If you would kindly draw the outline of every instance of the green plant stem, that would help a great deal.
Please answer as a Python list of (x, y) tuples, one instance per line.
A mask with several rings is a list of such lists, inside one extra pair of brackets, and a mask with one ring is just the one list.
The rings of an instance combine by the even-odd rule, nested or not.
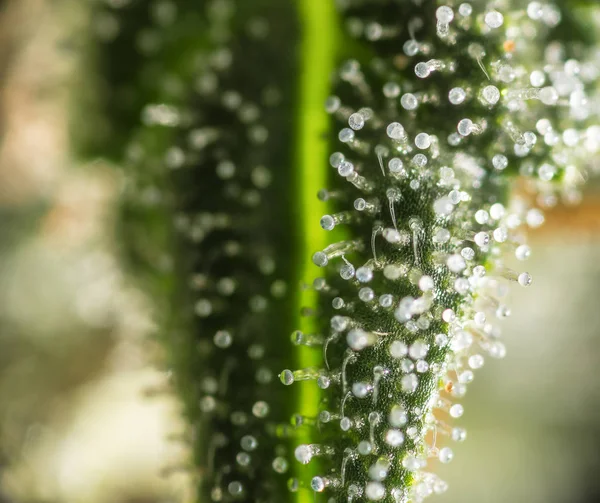
[[(338, 14), (332, 2), (320, 0), (298, 0), (299, 15), (302, 25), (302, 40), (299, 50), (301, 73), (298, 92), (297, 155), (297, 182), (299, 196), (296, 200), (300, 231), (299, 242), (300, 248), (299, 277), (302, 284), (310, 285), (316, 275), (316, 268), (310, 259), (313, 252), (326, 246), (327, 237), (315, 224), (321, 216), (322, 207), (314, 202), (318, 191), (327, 185), (328, 173), (321, 168), (328, 154), (327, 134), (330, 126), (330, 119), (324, 108), (324, 103), (330, 92), (329, 76), (334, 72), (336, 65), (336, 50), (340, 36), (338, 28)], [(312, 333), (318, 328), (313, 317), (301, 317), (301, 310), (306, 307), (316, 309), (318, 301), (317, 291), (304, 287), (298, 294), (295, 314), (298, 318), (297, 326), (307, 333)], [(312, 383), (302, 383), (297, 398), (297, 412), (303, 416), (312, 417), (318, 415), (320, 392)], [(300, 347), (297, 352), (298, 369), (321, 364), (321, 355), (310, 348)], [(299, 491), (295, 500), (299, 503), (312, 503), (313, 495), (307, 491)], [(296, 440), (309, 442), (309, 432), (303, 431)]]

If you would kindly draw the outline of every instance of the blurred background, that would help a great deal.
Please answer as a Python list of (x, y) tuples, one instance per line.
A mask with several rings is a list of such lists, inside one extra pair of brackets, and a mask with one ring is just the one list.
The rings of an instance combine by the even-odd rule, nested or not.
[(89, 32), (91, 3), (83, 0), (0, 0), (0, 502), (34, 502), (141, 503), (181, 501), (183, 484), (176, 473), (168, 477), (160, 475), (181, 463), (181, 447), (174, 440), (182, 429), (177, 401), (165, 391), (167, 375), (153, 366), (157, 350), (150, 341), (153, 331), (147, 298), (126, 281), (116, 253), (114, 225), (117, 199), (122, 182), (116, 170), (102, 161), (82, 164), (73, 153), (71, 125), (89, 112), (77, 102), (87, 84), (81, 70), (86, 64), (85, 38)]
[[(82, 118), (87, 110), (78, 108), (77, 95), (84, 87), (85, 51), (80, 50), (90, 23), (88, 0), (0, 0), (0, 303), (0, 502), (129, 503), (185, 501), (186, 476), (176, 470), (186, 455), (175, 440), (182, 429), (177, 401), (166, 391), (168, 376), (153, 365), (158, 359), (153, 342), (149, 300), (128, 281), (118, 258), (114, 229), (117, 199), (122, 182), (115, 167), (101, 161), (83, 163), (77, 159), (70, 131), (73, 118)], [(512, 316), (504, 326), (508, 358), (488, 363), (478, 374), (465, 400), (468, 441), (455, 448), (455, 461), (439, 470), (450, 483), (450, 492), (436, 500), (442, 503), (474, 502), (581, 503), (600, 501), (600, 386), (594, 381), (600, 367), (600, 195), (592, 186), (579, 208), (558, 208), (547, 215), (546, 226), (531, 237), (533, 255), (528, 265), (535, 282), (529, 290), (515, 290)]]

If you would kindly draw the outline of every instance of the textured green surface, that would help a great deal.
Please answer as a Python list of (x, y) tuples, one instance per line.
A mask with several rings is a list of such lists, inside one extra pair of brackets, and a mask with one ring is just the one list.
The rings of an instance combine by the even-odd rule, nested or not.
[[(526, 20), (520, 2), (506, 2), (503, 27), (489, 29), (483, 22), (493, 3), (473, 1), (474, 15), (455, 13), (450, 36), (437, 36), (435, 1), (355, 0), (335, 3), (327, 0), (217, 0), (177, 2), (177, 16), (157, 21), (156, 9), (169, 3), (137, 2), (115, 15), (123, 18), (122, 35), (106, 46), (106, 75), (114, 86), (106, 94), (114, 138), (105, 152), (127, 149), (123, 237), (133, 266), (141, 272), (154, 299), (175, 388), (182, 395), (201, 501), (271, 502), (421, 501), (421, 492), (442, 492), (446, 484), (412, 464), (428, 460), (434, 473), (444, 434), (454, 436), (448, 409), (464, 392), (472, 357), (502, 356), (504, 349), (490, 320), (507, 315), (504, 287), (513, 281), (529, 282), (527, 274), (507, 269), (499, 256), (522, 247), (527, 226), (535, 227), (541, 217), (527, 202), (512, 204), (511, 188), (516, 175), (529, 176), (528, 187), (542, 206), (576, 196), (579, 170), (592, 147), (563, 142), (561, 132), (572, 126), (583, 136), (595, 117), (573, 119), (562, 102), (543, 103), (534, 89), (531, 100), (514, 97), (529, 87), (530, 72), (564, 64), (567, 58), (587, 58), (584, 45), (590, 41), (578, 15), (565, 8), (562, 24), (551, 30)], [(321, 272), (311, 261), (313, 253), (345, 240), (343, 259), (334, 252)], [(292, 328), (327, 340), (325, 347), (290, 346)], [(328, 163), (329, 154), (338, 149), (354, 166), (341, 177)], [(365, 122), (353, 132), (357, 140), (339, 143), (338, 134), (357, 113)], [(341, 220), (329, 234), (318, 226), (326, 212)], [(558, 62), (548, 47), (556, 38), (568, 41)], [(560, 136), (556, 142), (540, 127), (538, 119), (548, 118)], [(465, 90), (464, 104), (451, 103), (447, 95), (455, 86)], [(490, 104), (480, 95), (488, 85), (495, 85), (498, 101)], [(328, 116), (322, 106), (331, 93), (341, 100)], [(416, 77), (417, 64), (440, 64), (424, 77)], [(459, 136), (456, 126), (467, 117), (476, 127)], [(405, 42), (425, 42), (417, 54), (405, 54)], [(396, 405), (407, 413), (404, 424), (389, 418)], [(397, 120), (405, 134), (392, 138), (386, 127)], [(414, 111), (403, 105), (402, 96), (410, 94), (420, 103)], [(418, 133), (430, 134), (428, 146), (416, 147)], [(399, 342), (410, 348), (409, 357), (395, 355)], [(318, 190), (330, 189), (326, 205), (316, 199)], [(385, 96), (384, 87), (399, 84), (397, 95)], [(391, 170), (391, 158), (402, 159), (403, 169)], [(581, 86), (591, 93), (596, 84), (586, 77)], [(160, 123), (164, 111), (173, 112), (176, 120)], [(495, 167), (497, 155), (505, 156), (506, 169)], [(560, 72), (554, 70), (545, 76), (547, 86)], [(390, 430), (403, 439), (396, 444), (388, 438)], [(244, 447), (249, 434), (258, 446)], [(364, 33), (386, 34), (369, 41)]]
[[(511, 110), (508, 95), (529, 86), (528, 73), (543, 66), (546, 47), (561, 32), (527, 24), (516, 2), (513, 11), (504, 9), (504, 28), (488, 30), (483, 20), (493, 5), (473, 2), (474, 14), (463, 24), (455, 11), (456, 43), (437, 39), (435, 1), (418, 6), (410, 2), (362, 1), (345, 2), (347, 23), (362, 48), (338, 73), (331, 89), (342, 101), (335, 113), (335, 133), (348, 126), (349, 115), (369, 106), (366, 123), (354, 132), (358, 142), (339, 143), (333, 150), (340, 150), (353, 164), (358, 189), (337, 175), (328, 185), (343, 197), (321, 212), (336, 211), (346, 237), (360, 243), (344, 253), (357, 271), (362, 265), (373, 277), (368, 279), (340, 278), (341, 259), (330, 260), (322, 275), (327, 282), (320, 299), (318, 333), (327, 338), (327, 364), (322, 360), (319, 373), (331, 383), (321, 391), (321, 411), (332, 417), (315, 425), (309, 441), (297, 451), (297, 458), (317, 464), (319, 476), (312, 480), (316, 500), (420, 501), (420, 493), (442, 490), (445, 484), (410, 463), (436, 463), (439, 447), (432, 442), (436, 431), (446, 429), (448, 409), (465, 391), (457, 373), (469, 368), (469, 357), (500, 356), (505, 350), (492, 338), (480, 333), (473, 319), (480, 310), (490, 320), (507, 315), (503, 295), (479, 280), (476, 266), (499, 284), (521, 272), (506, 272), (499, 255), (515, 251), (511, 242), (522, 244), (525, 220), (535, 226), (536, 209), (528, 217), (508, 205), (513, 174), (532, 175), (545, 163), (556, 164), (555, 183), (533, 182), (535, 189), (546, 193), (563, 191), (560, 183), (567, 170), (566, 161), (582, 165), (580, 149), (553, 148), (538, 136), (536, 144), (525, 147), (524, 131), (535, 131), (537, 120), (547, 116), (559, 131), (573, 123), (564, 108), (532, 99)], [(425, 371), (403, 370), (403, 365), (415, 366), (421, 357), (402, 360), (389, 352), (395, 342), (426, 344)], [(495, 228), (505, 226), (504, 216), (482, 221), (474, 215), (480, 210), (488, 214), (498, 202), (519, 222), (508, 230), (508, 246)], [(467, 195), (447, 216), (433, 209), (455, 188)], [(432, 71), (424, 79), (415, 76), (415, 66), (431, 59), (456, 67)], [(429, 44), (428, 54), (400, 55), (403, 43), (411, 38)], [(363, 29), (371, 23), (396, 33), (370, 43), (364, 40)], [(396, 308), (405, 300), (411, 305), (414, 298), (427, 304), (401, 322)], [(536, 30), (532, 40), (515, 40), (514, 57), (506, 33), (510, 26), (517, 35), (521, 29)], [(385, 127), (396, 120), (403, 124), (407, 137), (401, 141), (391, 141)], [(480, 125), (483, 131), (457, 136), (457, 126), (465, 117)], [(401, 95), (412, 93), (424, 101), (413, 112), (399, 105)], [(467, 98), (461, 106), (449, 102), (448, 93), (454, 86), (466, 89)], [(487, 85), (497, 85), (498, 104), (487, 103), (478, 96)], [(388, 418), (394, 406), (402, 406), (408, 417), (406, 424), (395, 425)], [(469, 247), (474, 256), (455, 271), (446, 260), (461, 260), (460, 251)], [(398, 83), (403, 90), (393, 99), (382, 96), (385, 83)], [(395, 156), (403, 160), (403, 175), (390, 174), (387, 163)], [(372, 212), (353, 210), (352, 203), (359, 196), (375, 206)], [(438, 333), (449, 339), (474, 338), (466, 347), (438, 342)], [(431, 134), (432, 147), (415, 148), (415, 138), (418, 133)], [(497, 68), (511, 64), (520, 70), (514, 78), (503, 77)], [(509, 167), (505, 170), (494, 168), (492, 157), (505, 154)], [(358, 334), (373, 339), (357, 350), (349, 341)], [(398, 446), (387, 438), (393, 425), (404, 438)], [(564, 46), (567, 56), (580, 57), (584, 54), (575, 44)], [(446, 229), (452, 238), (441, 243), (433, 240), (439, 229)], [(304, 361), (294, 375), (294, 380), (302, 381), (309, 362)], [(405, 390), (404, 377), (415, 377), (415, 390)], [(386, 469), (381, 479), (373, 470), (383, 458)], [(357, 445), (369, 441), (373, 452), (358, 453)], [(451, 166), (455, 180), (446, 184), (443, 172)], [(419, 284), (427, 276), (433, 284), (430, 294)], [(427, 163), (419, 166), (413, 158), (415, 154), (427, 155)], [(388, 307), (377, 303), (383, 294), (393, 299)], [(330, 304), (337, 296), (345, 305), (335, 310)], [(397, 278), (385, 272), (388, 267), (398, 268)], [(381, 149), (383, 166), (379, 166), (375, 148)], [(447, 137), (454, 132), (459, 141), (449, 144)], [(328, 236), (326, 245), (336, 243), (339, 236)], [(481, 233), (482, 244), (473, 243), (476, 233)], [(509, 120), (520, 130), (510, 134)], [(571, 13), (565, 13), (565, 23), (572, 23)], [(400, 243), (393, 242), (396, 230), (400, 233)], [(390, 203), (390, 189), (398, 198)], [(456, 286), (458, 280), (467, 281), (467, 286)], [(557, 151), (567, 156), (559, 161)], [(522, 283), (530, 281), (524, 272)], [(412, 22), (419, 17), (420, 28)], [(449, 309), (454, 314), (441, 317)], [(583, 121), (584, 128), (594, 122)]]

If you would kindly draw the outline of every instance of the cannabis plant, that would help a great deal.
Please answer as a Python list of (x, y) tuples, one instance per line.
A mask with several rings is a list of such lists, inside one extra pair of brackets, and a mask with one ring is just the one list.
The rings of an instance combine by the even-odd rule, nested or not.
[(96, 30), (103, 38), (97, 59), (110, 83), (104, 93), (110, 127), (103, 148), (117, 156), (122, 150), (127, 186), (123, 206), (123, 243), (154, 303), (174, 390), (181, 396), (189, 429), (190, 463), (200, 501), (296, 502), (417, 502), (448, 487), (436, 474), (436, 464), (452, 461), (455, 442), (465, 441), (460, 399), (485, 359), (505, 356), (498, 320), (509, 316), (508, 295), (512, 284), (528, 287), (533, 280), (521, 265), (530, 255), (525, 234), (544, 223), (544, 208), (578, 201), (591, 158), (600, 150), (597, 85), (600, 57), (594, 33), (598, 12), (593, 2), (497, 0), (202, 0), (113, 1), (97, 9)]

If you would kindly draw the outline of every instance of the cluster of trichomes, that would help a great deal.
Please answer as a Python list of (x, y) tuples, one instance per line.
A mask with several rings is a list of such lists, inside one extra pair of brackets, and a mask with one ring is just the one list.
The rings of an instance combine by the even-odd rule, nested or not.
[[(322, 250), (311, 250), (313, 263), (323, 270), (311, 287), (318, 291), (318, 305), (304, 307), (315, 330), (295, 330), (300, 243), (310, 242), (299, 235), (294, 153), (302, 133), (295, 128), (296, 75), (297, 19), (301, 4), (334, 0), (109, 0), (98, 30), (114, 39), (104, 47), (106, 72), (126, 84), (110, 101), (119, 136), (126, 136), (123, 118), (140, 113), (141, 124), (128, 143), (128, 191), (124, 207), (125, 238), (134, 259), (150, 272), (175, 385), (185, 405), (200, 500), (220, 502), (351, 501), (416, 502), (447, 487), (431, 470), (454, 457), (447, 440), (463, 441), (467, 433), (453, 423), (464, 411), (457, 401), (487, 357), (500, 358), (505, 354), (497, 321), (509, 315), (507, 299), (510, 283), (531, 284), (530, 274), (510, 265), (512, 255), (518, 264), (531, 254), (524, 240), (527, 228), (542, 225), (544, 207), (578, 199), (588, 157), (600, 151), (597, 86), (600, 62), (585, 22), (559, 3), (512, 0), (437, 1), (431, 0), (337, 0), (346, 31), (344, 51), (356, 54), (336, 72), (325, 108), (332, 122), (330, 168), (324, 158), (305, 159), (314, 171), (329, 170), (332, 186), (318, 194), (332, 209), (319, 224), (335, 238)], [(313, 379), (320, 411), (316, 417), (299, 397), (293, 382)], [(292, 370), (307, 351), (312, 349), (320, 365)], [(521, 197), (515, 195), (516, 180), (523, 180)]]
[[(193, 452), (193, 467), (201, 501), (284, 501), (287, 495), (288, 447), (293, 400), (277, 379), (277, 370), (295, 360), (288, 350), (289, 337), (272, 337), (292, 331), (292, 321), (277, 312), (291, 312), (288, 278), (295, 256), (292, 239), (285, 239), (286, 222), (291, 220), (282, 188), (290, 185), (287, 138), (292, 138), (289, 103), (293, 97), (293, 60), (284, 61), (296, 30), (291, 3), (240, 0), (181, 1), (115, 2), (112, 8), (101, 10), (99, 31), (113, 35), (106, 49), (108, 71), (121, 76), (129, 71), (111, 60), (131, 42), (143, 57), (138, 63), (144, 97), (132, 96), (126, 90), (137, 87), (123, 76), (124, 85), (113, 92), (111, 114), (124, 118), (138, 105), (141, 125), (126, 146), (128, 188), (124, 206), (124, 238), (133, 259), (150, 278), (163, 331), (160, 337), (170, 352), (167, 363), (173, 370), (174, 387), (182, 396), (190, 429), (187, 437)], [(273, 43), (283, 38), (288, 44)]]
[[(429, 495), (446, 491), (447, 484), (432, 472), (437, 462), (449, 463), (454, 454), (447, 440), (464, 441), (467, 432), (453, 424), (464, 412), (459, 400), (487, 357), (502, 358), (505, 353), (498, 321), (511, 314), (506, 300), (511, 282), (527, 286), (533, 281), (528, 273), (508, 267), (505, 257), (512, 255), (521, 262), (531, 255), (525, 240), (526, 229), (543, 224), (542, 208), (554, 205), (560, 197), (577, 201), (587, 159), (600, 149), (596, 87), (600, 64), (597, 51), (585, 49), (585, 31), (578, 37), (571, 13), (552, 3), (501, 0), (461, 2), (347, 0), (340, 3), (350, 35), (371, 44), (364, 56), (344, 62), (335, 78), (334, 93), (325, 104), (336, 125), (337, 145), (329, 160), (340, 181), (323, 196), (335, 200), (337, 212), (323, 216), (320, 223), (325, 232), (341, 226), (346, 236), (312, 255), (314, 263), (323, 269), (319, 334), (299, 334), (303, 343), (320, 347), (324, 365), (279, 374), (285, 385), (312, 379), (321, 390), (322, 404), (310, 442), (296, 446), (295, 459), (305, 464), (318, 457), (320, 474), (311, 478), (310, 487), (329, 501), (419, 502)], [(525, 176), (537, 195), (536, 200), (511, 196), (517, 175)], [(560, 29), (570, 31), (571, 41), (558, 40)]]
[[(194, 116), (190, 124), (182, 129), (180, 141), (166, 153), (181, 172), (177, 177), (179, 214), (176, 218), (177, 227), (192, 240), (188, 249), (193, 255), (191, 285), (193, 290), (199, 364), (192, 375), (200, 388), (199, 455), (201, 472), (200, 495), (209, 495), (213, 501), (243, 500), (262, 502), (286, 499), (289, 463), (286, 444), (292, 428), (288, 421), (293, 411), (277, 379), (277, 371), (283, 361), (294, 361), (286, 347), (289, 339), (273, 336), (290, 332), (290, 320), (276, 315), (278, 311), (290, 312), (288, 273), (293, 255), (290, 240), (282, 239), (288, 219), (283, 189), (288, 184), (290, 175), (283, 167), (289, 163), (286, 138), (292, 136), (291, 123), (285, 120), (293, 92), (288, 84), (291, 65), (281, 61), (280, 48), (272, 41), (291, 35), (294, 25), (270, 21), (286, 16), (287, 4), (266, 9), (257, 2), (213, 2), (213, 8), (226, 9), (231, 16), (230, 24), (236, 29), (236, 37), (212, 49), (204, 67), (199, 70), (195, 96), (188, 102), (188, 109)], [(278, 208), (279, 219), (273, 217), (273, 207)]]

